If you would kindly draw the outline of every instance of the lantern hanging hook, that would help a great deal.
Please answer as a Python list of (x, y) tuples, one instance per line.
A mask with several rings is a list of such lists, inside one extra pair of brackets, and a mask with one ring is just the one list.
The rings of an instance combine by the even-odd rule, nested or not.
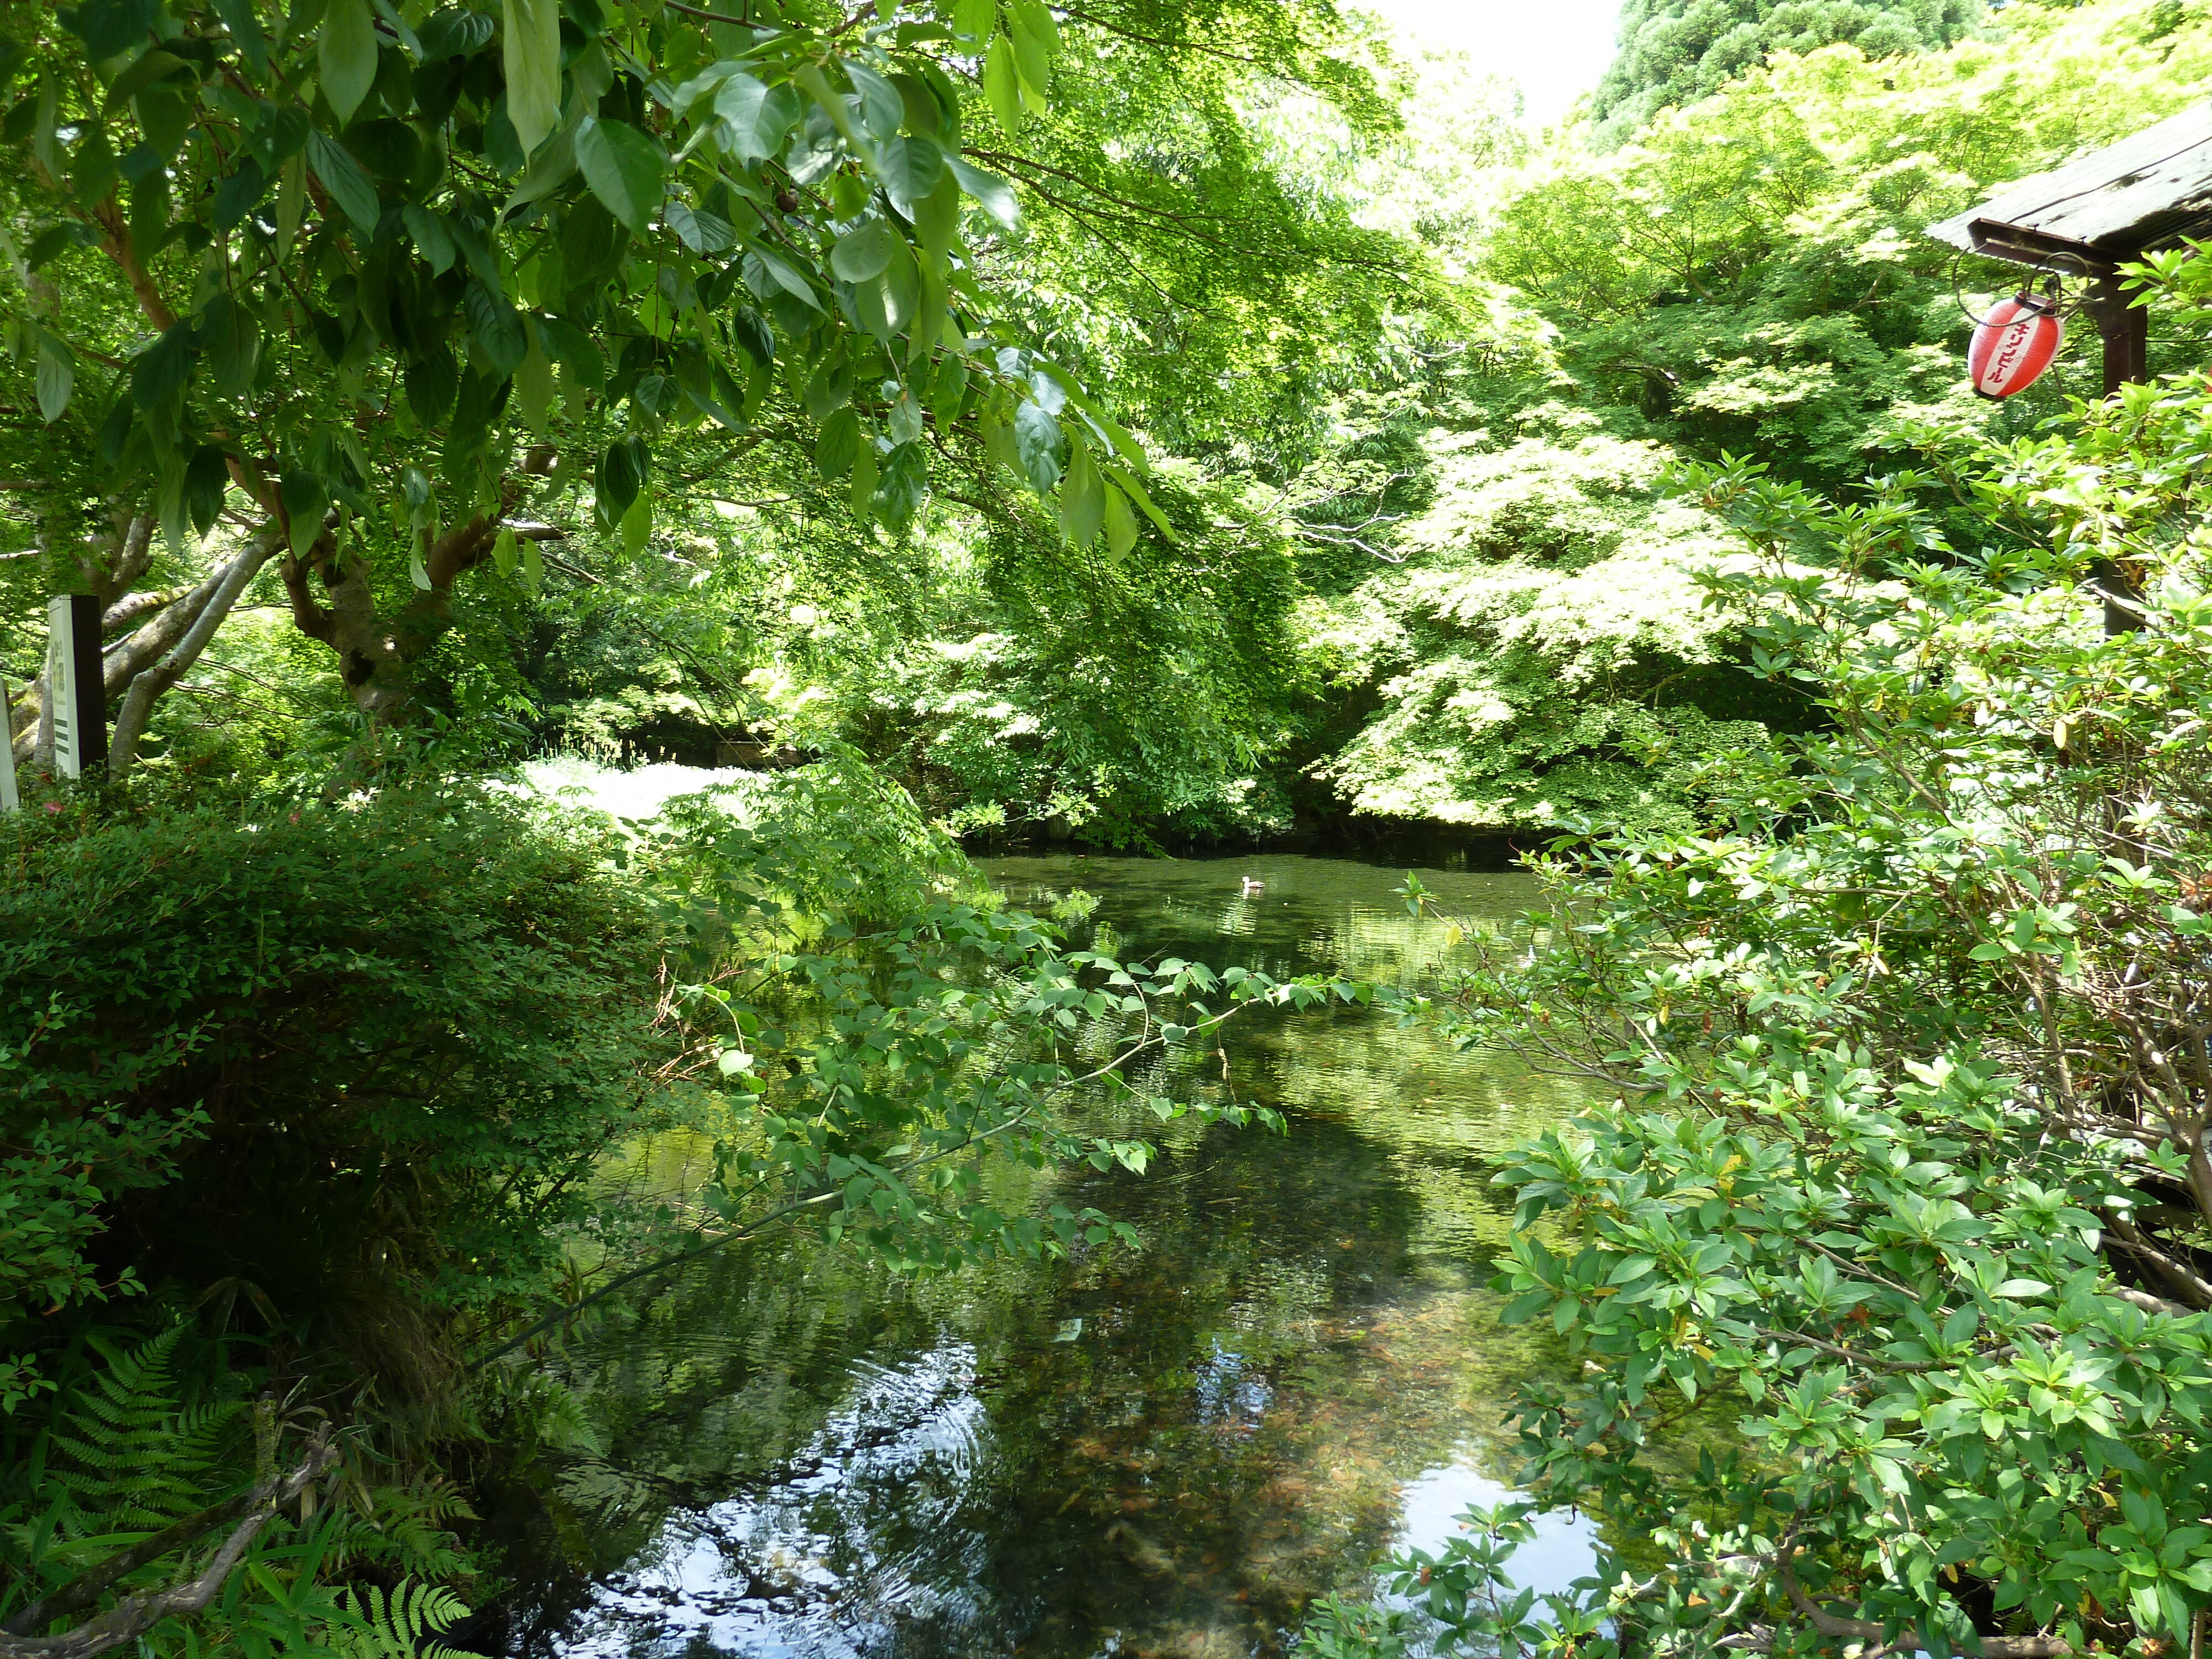
[[(2046, 259), (2032, 267), (2018, 291), (2021, 299), (2030, 301), (2057, 316), (2079, 313), (2081, 301), (2063, 294), (2060, 271)], [(1978, 327), (1984, 321), (1985, 313), (1978, 313), (1966, 305), (1960, 286), (1962, 261), (1972, 250), (1961, 249), (1954, 255), (1951, 276), (1954, 302), (1967, 322)], [(2044, 293), (2040, 297), (2033, 294), (2039, 276)]]

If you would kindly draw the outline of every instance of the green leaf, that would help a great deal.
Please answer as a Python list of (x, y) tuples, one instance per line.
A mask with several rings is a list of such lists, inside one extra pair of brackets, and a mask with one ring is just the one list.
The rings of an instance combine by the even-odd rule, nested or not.
[(517, 568), (519, 558), (516, 538), (513, 527), (502, 526), (495, 538), (492, 552), (495, 569), (501, 577), (513, 577)]
[(102, 62), (145, 41), (159, 11), (158, 0), (84, 0), (84, 3), (60, 14), (61, 21), (85, 43), (87, 58), (94, 64)]
[(287, 469), (280, 479), (280, 497), (287, 520), (290, 550), (295, 559), (303, 558), (322, 532), (330, 502), (329, 490), (321, 477), (310, 470)]
[(884, 522), (902, 532), (918, 514), (927, 493), (929, 477), (927, 452), (919, 440), (898, 444), (884, 457), (875, 495), (877, 507)]
[(214, 0), (215, 9), (237, 48), (257, 78), (267, 76), (269, 64), (266, 38), (253, 9), (253, 0)]
[(579, 127), (574, 139), (577, 163), (592, 192), (616, 218), (640, 235), (646, 234), (662, 202), (665, 161), (659, 148), (646, 133), (623, 121), (588, 118)]
[(651, 453), (643, 438), (631, 434), (613, 442), (603, 455), (598, 471), (597, 488), (602, 507), (611, 520), (618, 521), (638, 497), (650, 475)]
[(1104, 508), (1103, 486), (1088, 445), (1079, 439), (1070, 442), (1068, 465), (1059, 490), (1059, 516), (1062, 531), (1071, 545), (1079, 548), (1086, 546), (1097, 538), (1103, 525)]
[(532, 328), (528, 350), (514, 371), (514, 404), (526, 425), (534, 432), (544, 435), (549, 429), (555, 391), (552, 365), (543, 348), (536, 330)]
[(823, 423), (814, 452), (817, 471), (825, 482), (832, 482), (850, 473), (866, 439), (858, 413), (848, 404), (835, 410)]
[(1025, 35), (1036, 42), (1048, 60), (1058, 52), (1060, 43), (1059, 27), (1049, 5), (1043, 0), (1010, 0), (1009, 9), (1018, 37)]
[(870, 281), (882, 275), (898, 252), (902, 239), (886, 221), (871, 217), (840, 239), (833, 249), (830, 262), (833, 271), (842, 280), (856, 283)]
[(38, 345), (35, 374), (36, 399), (44, 422), (51, 425), (59, 418), (70, 402), (74, 385), (74, 356), (64, 343), (42, 328), (37, 331)]
[(1018, 202), (1012, 187), (1002, 177), (975, 167), (957, 156), (948, 156), (948, 162), (961, 187), (981, 206), (985, 212), (1010, 231), (1018, 228), (1020, 217)]
[(763, 248), (757, 248), (748, 252), (747, 258), (758, 264), (764, 274), (780, 288), (818, 312), (823, 307), (812, 287), (806, 279), (780, 257)]
[(739, 307), (728, 318), (732, 333), (739, 345), (757, 364), (764, 367), (774, 362), (776, 349), (775, 337), (766, 318), (751, 307)]
[(885, 146), (878, 171), (890, 198), (912, 216), (915, 205), (928, 198), (945, 173), (944, 153), (933, 139), (912, 136), (897, 138)]
[(404, 373), (404, 391), (410, 408), (424, 428), (435, 428), (453, 407), (459, 386), (459, 370), (448, 351), (442, 344), (435, 344), (422, 356), (408, 363)]
[(1011, 139), (1019, 139), (1024, 125), (1022, 92), (1012, 42), (1003, 31), (994, 38), (985, 55), (982, 82), (986, 100), (1004, 133)]
[(180, 392), (189, 378), (195, 353), (193, 324), (188, 319), (179, 319), (133, 361), (131, 374), (132, 399), (141, 410), (154, 410)]
[(825, 356), (806, 385), (801, 401), (809, 417), (818, 422), (826, 420), (833, 412), (850, 402), (854, 379), (848, 355), (841, 348)]
[(502, 0), (502, 60), (507, 93), (507, 111), (526, 157), (559, 125), (561, 104), (561, 46), (559, 0)]
[(941, 261), (952, 252), (957, 243), (961, 208), (961, 192), (957, 180), (947, 169), (943, 171), (928, 195), (909, 204), (909, 213), (921, 243)]
[(863, 441), (854, 462), (849, 489), (849, 501), (853, 514), (865, 523), (873, 518), (876, 484), (878, 476), (877, 453), (874, 442), (871, 440)]
[(198, 341), (205, 356), (217, 392), (227, 397), (241, 397), (251, 390), (259, 364), (260, 326), (252, 313), (226, 294), (217, 293), (203, 308), (198, 323)]
[(332, 200), (362, 234), (373, 233), (381, 215), (376, 191), (362, 166), (330, 136), (317, 129), (309, 133), (306, 146), (308, 163)]
[(404, 222), (418, 251), (435, 275), (441, 275), (453, 267), (457, 257), (456, 245), (442, 218), (437, 212), (411, 201), (402, 207)]
[(952, 25), (957, 33), (971, 40), (981, 40), (991, 34), (998, 21), (997, 0), (956, 0), (953, 10)]
[(1157, 506), (1133, 471), (1109, 462), (1102, 465), (1102, 471), (1107, 478), (1120, 488), (1152, 524), (1160, 535), (1170, 544), (1176, 544), (1177, 538), (1172, 525)]
[(212, 216), (215, 228), (222, 231), (228, 231), (240, 225), (266, 193), (270, 180), (252, 156), (241, 157), (237, 171), (223, 180), (216, 191)]
[(1025, 399), (1016, 409), (1012, 423), (1015, 444), (1022, 471), (1039, 495), (1049, 492), (1060, 478), (1060, 434), (1058, 423), (1052, 415), (1035, 401)]
[(317, 62), (322, 90), (342, 125), (349, 124), (374, 83), (378, 68), (378, 44), (368, 0), (328, 0), (318, 35)]
[(897, 134), (905, 117), (905, 100), (893, 84), (857, 63), (848, 61), (842, 65), (860, 100), (861, 120), (869, 135), (879, 143), (887, 142)]
[(1057, 30), (1048, 9), (1038, 0), (1013, 0), (1011, 9), (1013, 24), (1012, 40), (1014, 58), (1022, 86), (1023, 101), (1032, 112), (1042, 115), (1046, 111), (1052, 63), (1058, 44)]
[(529, 347), (521, 316), (509, 302), (480, 281), (471, 280), (465, 292), (465, 306), (472, 337), (501, 376), (511, 375), (522, 362)]
[(26, 265), (33, 273), (74, 248), (90, 246), (97, 240), (97, 233), (89, 226), (76, 221), (66, 221), (46, 228), (33, 239), (26, 252)]
[(1103, 526), (1110, 556), (1116, 562), (1126, 557), (1135, 544), (1138, 537), (1137, 521), (1127, 496), (1118, 489), (1109, 486), (1104, 489), (1103, 507)]
[(193, 528), (203, 537), (209, 533), (220, 514), (230, 482), (228, 458), (220, 446), (210, 444), (198, 447), (187, 465), (184, 479), (183, 499)]
[(642, 550), (650, 534), (653, 514), (653, 495), (649, 489), (642, 489), (623, 515), (619, 524), (621, 544), (625, 552), (633, 556)]
[(72, 193), (79, 203), (90, 207), (104, 200), (113, 185), (118, 172), (116, 157), (104, 127), (94, 125), (82, 137), (71, 155), (70, 179)]
[(787, 86), (772, 89), (750, 75), (738, 71), (724, 81), (715, 94), (713, 106), (715, 117), (721, 125), (720, 137), (725, 153), (747, 162), (770, 158), (780, 152), (785, 136), (798, 118), (800, 106), (797, 94)]

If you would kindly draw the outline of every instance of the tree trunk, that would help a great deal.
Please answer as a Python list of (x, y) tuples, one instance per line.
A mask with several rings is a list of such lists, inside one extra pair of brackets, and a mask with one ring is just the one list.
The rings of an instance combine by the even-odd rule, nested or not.
[(107, 763), (110, 779), (121, 779), (133, 765), (155, 701), (170, 690), (202, 653), (251, 580), (277, 550), (281, 532), (274, 526), (265, 528), (204, 584), (204, 595), (198, 591), (185, 603), (169, 605), (159, 621), (141, 632), (152, 633), (179, 617), (197, 599), (187, 627), (169, 629), (178, 635), (167, 650), (131, 678), (114, 727)]

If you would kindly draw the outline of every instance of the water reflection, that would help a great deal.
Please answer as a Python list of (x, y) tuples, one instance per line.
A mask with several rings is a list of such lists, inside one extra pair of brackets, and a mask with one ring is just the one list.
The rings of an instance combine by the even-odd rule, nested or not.
[[(1048, 1266), (1009, 1263), (948, 1283), (900, 1286), (801, 1240), (709, 1261), (566, 1356), (564, 1378), (584, 1401), (600, 1450), (568, 1456), (504, 1506), (515, 1651), (540, 1654), (950, 1659), (950, 1656), (1256, 1655), (1279, 1651), (1312, 1595), (1360, 1583), (1365, 1563), (1402, 1537), (1439, 1543), (1465, 1503), (1499, 1497), (1496, 1402), (1513, 1376), (1556, 1362), (1534, 1338), (1500, 1334), (1483, 1280), (1510, 1214), (1489, 1184), (1486, 1155), (1520, 1130), (1571, 1106), (1560, 1088), (1353, 1008), (1273, 1021), (1231, 1042), (1227, 1087), (1286, 1112), (1289, 1135), (1178, 1126), (1151, 1173), (1062, 1176), (1054, 1196), (1135, 1220), (1146, 1249)], [(1397, 979), (1434, 968), (1442, 930), (1409, 919), (1391, 892), (1401, 873), (1341, 861), (1287, 857), (1228, 863), (1062, 858), (999, 860), (992, 873), (1018, 902), (1036, 904), (1078, 887), (1097, 896), (1100, 944), (1125, 956), (1175, 954), (1284, 974), (1319, 969)], [(1503, 921), (1525, 894), (1514, 877), (1424, 874), (1456, 912)], [(1559, 1521), (1523, 1558), (1535, 1582), (1562, 1583), (1587, 1559), (1587, 1534)]]

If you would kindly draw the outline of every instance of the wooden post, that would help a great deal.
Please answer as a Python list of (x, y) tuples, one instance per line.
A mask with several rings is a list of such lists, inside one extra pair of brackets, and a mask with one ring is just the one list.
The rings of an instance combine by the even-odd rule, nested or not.
[(2147, 383), (2148, 310), (2130, 305), (2115, 273), (2107, 271), (2097, 276), (2084, 299), (2084, 307), (2097, 323), (2103, 345), (2103, 395), (2107, 398), (2116, 395), (2123, 385)]
[[(2097, 324), (2102, 343), (2103, 395), (2107, 399), (2118, 395), (2124, 385), (2148, 383), (2148, 310), (2130, 305), (2115, 271), (2107, 270), (2096, 276), (2083, 299), (2083, 308)], [(2093, 568), (2094, 577), (2108, 595), (2103, 602), (2104, 631), (2109, 636), (2141, 629), (2142, 618), (2125, 603), (2141, 599), (2126, 572), (2112, 561), (2098, 560)]]
[(58, 595), (50, 601), (50, 685), (52, 702), (55, 770), (62, 777), (79, 778), (87, 769), (105, 765), (106, 741), (106, 715), (100, 635), (101, 604), (94, 595)]

